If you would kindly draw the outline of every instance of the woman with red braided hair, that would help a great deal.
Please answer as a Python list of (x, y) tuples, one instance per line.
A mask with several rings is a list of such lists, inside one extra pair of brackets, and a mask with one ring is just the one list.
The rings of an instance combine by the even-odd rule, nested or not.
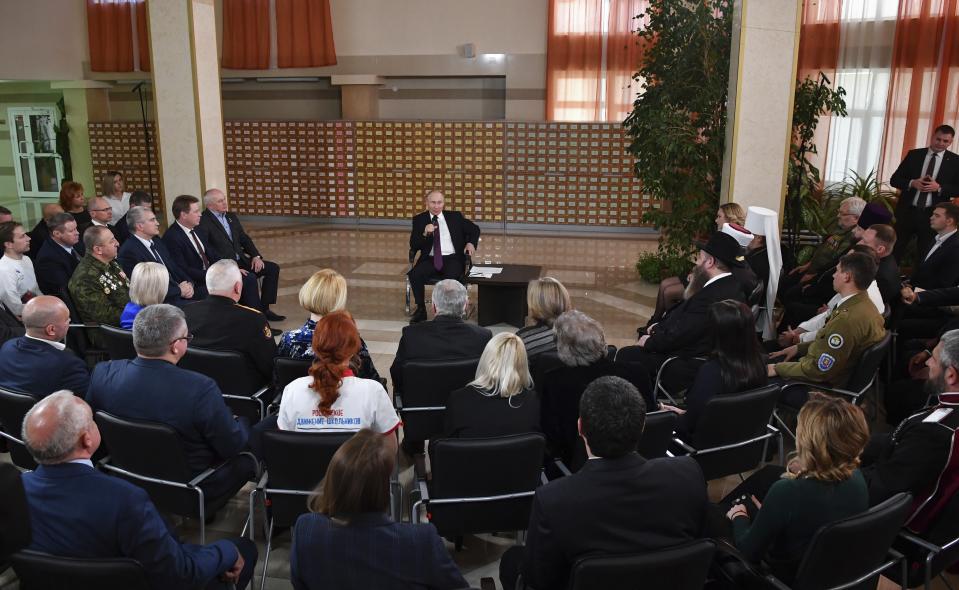
[(338, 311), (326, 315), (318, 321), (314, 331), (312, 345), (315, 357), (309, 376), (294, 380), (284, 388), (278, 416), (278, 427), (282, 430), (306, 432), (358, 431), (365, 428), (384, 434), (393, 433), (402, 424), (387, 393), (379, 381), (355, 377), (351, 364), (361, 347), (359, 334), (352, 316), (347, 311)]

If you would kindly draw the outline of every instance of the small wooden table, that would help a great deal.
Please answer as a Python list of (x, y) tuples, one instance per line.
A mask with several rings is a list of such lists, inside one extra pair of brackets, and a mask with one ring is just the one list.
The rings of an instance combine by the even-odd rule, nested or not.
[(484, 266), (501, 266), (503, 270), (490, 278), (476, 277), (468, 277), (467, 282), (478, 285), (478, 315), (477, 320), (480, 327), (501, 323), (506, 323), (520, 328), (524, 326), (526, 317), (528, 313), (526, 292), (529, 281), (539, 278), (542, 271), (542, 266), (524, 265), (498, 265), (493, 264)]

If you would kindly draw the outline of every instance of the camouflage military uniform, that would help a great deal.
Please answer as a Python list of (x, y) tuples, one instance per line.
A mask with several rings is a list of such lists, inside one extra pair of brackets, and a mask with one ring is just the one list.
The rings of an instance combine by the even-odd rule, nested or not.
[(86, 254), (78, 265), (68, 284), (70, 294), (83, 321), (99, 323), (120, 326), (120, 317), (124, 308), (129, 301), (129, 281), (115, 260), (107, 264), (100, 261), (90, 254)]
[(851, 229), (829, 235), (821, 245), (817, 247), (810, 260), (810, 266), (804, 273), (816, 275), (834, 266), (840, 257), (846, 254), (855, 242)]
[(776, 363), (775, 368), (778, 377), (825, 384), (843, 388), (864, 350), (880, 341), (885, 335), (884, 320), (866, 293), (860, 292), (839, 304), (829, 317), (825, 325), (818, 331), (815, 339), (798, 345), (799, 361)]

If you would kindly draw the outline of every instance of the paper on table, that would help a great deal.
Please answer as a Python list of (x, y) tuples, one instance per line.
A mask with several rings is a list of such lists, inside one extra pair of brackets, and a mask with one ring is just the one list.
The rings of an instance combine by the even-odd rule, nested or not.
[(484, 278), (489, 279), (495, 276), (491, 273), (475, 273), (471, 272), (469, 275), (470, 278)]
[(502, 267), (482, 266), (471, 266), (470, 274), (476, 273), (479, 274), (496, 274), (501, 273), (503, 269)]

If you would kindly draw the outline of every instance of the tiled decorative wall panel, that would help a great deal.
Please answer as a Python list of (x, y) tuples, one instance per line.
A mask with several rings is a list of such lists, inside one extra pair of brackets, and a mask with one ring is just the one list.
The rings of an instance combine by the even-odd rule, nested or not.
[[(539, 224), (567, 224), (618, 227), (640, 227), (642, 212), (659, 205), (644, 197), (632, 172), (632, 160), (625, 151), (627, 143), (620, 127), (614, 124), (562, 123), (390, 121), (350, 122), (346, 121), (287, 122), (234, 121), (225, 123), (228, 188), (232, 207), (242, 214), (405, 219), (422, 210), (423, 193), (434, 188), (444, 191), (450, 208), (460, 210), (475, 221)], [(141, 187), (140, 170), (145, 170), (142, 130), (138, 124), (91, 123), (95, 168), (119, 168), (127, 174), (130, 187)]]
[(84, 187), (86, 196), (102, 195), (100, 180), (107, 171), (120, 171), (124, 176), (127, 190), (145, 190), (155, 196), (160, 194), (160, 184), (157, 149), (155, 141), (155, 130), (151, 123), (147, 130), (150, 135), (150, 160), (152, 168), (152, 186), (148, 172), (146, 143), (142, 123), (90, 123), (88, 127), (90, 139), (94, 177), (97, 181), (97, 187)]

